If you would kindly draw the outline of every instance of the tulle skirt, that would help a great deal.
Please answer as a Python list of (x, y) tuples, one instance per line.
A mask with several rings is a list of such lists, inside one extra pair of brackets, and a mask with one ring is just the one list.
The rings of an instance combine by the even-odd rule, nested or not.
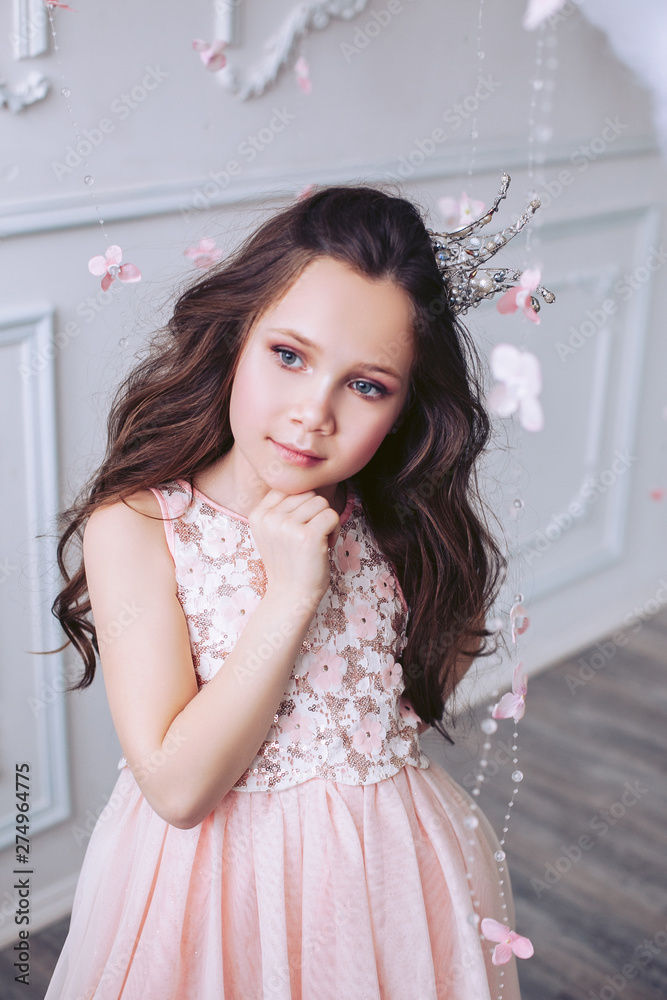
[(478, 925), (472, 922), (471, 886), (478, 912), (515, 927), (512, 894), (506, 866), (503, 887), (498, 885), (497, 838), (482, 810), (474, 809), (479, 825), (470, 830), (472, 798), (432, 759), (428, 769), (407, 765), (391, 777), (370, 785), (349, 785), (316, 777), (290, 788), (272, 792), (229, 792), (199, 825), (188, 831), (169, 825), (150, 808), (128, 767), (122, 769), (112, 794), (91, 835), (76, 890), (69, 932), (44, 1000), (476, 1000), (520, 1000), (515, 958), (503, 966), (492, 965), (493, 942), (480, 940)]

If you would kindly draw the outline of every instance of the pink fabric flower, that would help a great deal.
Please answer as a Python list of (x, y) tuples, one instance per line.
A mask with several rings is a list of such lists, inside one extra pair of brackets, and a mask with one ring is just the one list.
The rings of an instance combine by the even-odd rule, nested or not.
[(512, 692), (505, 694), (495, 706), (492, 712), (492, 718), (499, 719), (513, 717), (515, 724), (523, 718), (525, 710), (525, 699), (527, 692), (527, 682), (526, 677), (522, 670), (523, 664), (520, 662), (515, 665), (513, 673)]
[(665, 494), (665, 490), (662, 488), (656, 488), (650, 491), (650, 496), (653, 500), (658, 501), (662, 500)]
[(523, 28), (527, 30), (533, 30), (564, 6), (566, 0), (529, 0), (529, 4), (524, 16), (522, 23)]
[(347, 671), (347, 664), (344, 658), (325, 648), (316, 652), (312, 651), (304, 656), (304, 664), (307, 669), (309, 678), (313, 686), (321, 690), (328, 691), (339, 689), (342, 683), (342, 679)]
[(370, 753), (381, 749), (385, 732), (384, 728), (379, 720), (371, 713), (367, 713), (360, 722), (358, 727), (353, 736), (352, 741), (354, 747), (361, 753)]
[(511, 344), (502, 343), (495, 346), (491, 353), (491, 368), (494, 376), (501, 384), (493, 387), (487, 398), (488, 406), (501, 417), (509, 416), (518, 410), (521, 424), (528, 431), (540, 431), (544, 426), (542, 407), (537, 397), (542, 387), (540, 364), (536, 356), (526, 351), (521, 351)]
[(408, 699), (407, 700), (402, 694), (399, 700), (399, 712), (401, 716), (406, 722), (413, 723), (413, 722), (418, 723), (420, 718), (414, 710)]
[[(512, 640), (516, 645), (516, 636), (524, 633), (528, 627), (530, 622), (525, 608), (521, 603), (511, 605), (510, 618)], [(516, 623), (518, 619), (519, 624)]]
[(107, 291), (115, 278), (127, 283), (137, 282), (141, 280), (141, 273), (135, 265), (129, 263), (121, 265), (122, 251), (120, 247), (116, 245), (108, 247), (105, 256), (99, 255), (92, 257), (88, 263), (89, 272), (97, 276), (103, 275), (101, 285), (102, 291)]
[(484, 212), (485, 206), (484, 202), (470, 199), (465, 192), (462, 192), (461, 198), (445, 197), (438, 199), (438, 208), (445, 221), (449, 232), (466, 226), (481, 217)]
[(188, 248), (183, 252), (185, 256), (194, 261), (196, 267), (203, 268), (207, 268), (211, 266), (221, 259), (223, 255), (223, 251), (217, 247), (214, 240), (210, 238), (203, 238), (195, 245)]
[(529, 938), (522, 936), (511, 930), (504, 925), (492, 918), (483, 918), (480, 925), (483, 936), (492, 941), (499, 942), (494, 949), (492, 959), (493, 965), (501, 965), (509, 962), (513, 954), (522, 959), (530, 958), (534, 953), (534, 948)]
[(297, 200), (303, 199), (310, 195), (313, 190), (314, 190), (316, 185), (314, 183), (310, 183), (300, 190), (297, 196)]
[(314, 720), (309, 716), (307, 712), (300, 712), (296, 710), (285, 716), (279, 717), (278, 725), (283, 734), (292, 736), (291, 742), (306, 742), (314, 737), (316, 728)]
[(381, 678), (383, 686), (386, 690), (390, 690), (400, 684), (402, 677), (402, 667), (400, 663), (394, 660), (393, 656), (388, 653), (386, 665), (381, 672)]
[(301, 89), (307, 96), (312, 92), (312, 83), (310, 79), (308, 63), (304, 56), (300, 56), (294, 66), (297, 81)]
[(365, 600), (355, 599), (351, 608), (348, 612), (348, 621), (354, 628), (355, 633), (358, 638), (365, 638), (371, 640), (375, 638), (377, 634), (377, 618), (378, 612)]
[(226, 63), (226, 58), (222, 52), (226, 46), (226, 42), (219, 40), (209, 43), (200, 39), (197, 39), (192, 42), (192, 48), (200, 54), (201, 61), (208, 70), (213, 71), (217, 71), (224, 67)]
[(540, 282), (541, 272), (536, 269), (528, 269), (522, 273), (519, 286), (512, 287), (497, 300), (497, 309), (502, 314), (512, 313), (521, 308), (525, 316), (534, 323), (539, 324), (540, 318), (531, 303), (531, 292), (537, 288)]
[(354, 533), (350, 532), (341, 538), (335, 549), (339, 566), (342, 572), (345, 573), (349, 570), (353, 574), (359, 572), (361, 566), (359, 556), (361, 549), (361, 545), (356, 539)]
[(71, 11), (76, 12), (75, 10), (65, 3), (60, 2), (60, 0), (45, 0), (45, 6), (50, 9), (66, 9)]
[(394, 597), (396, 589), (396, 582), (393, 575), (390, 571), (386, 570), (378, 574), (374, 582), (374, 587), (376, 594), (380, 597), (385, 597), (390, 600)]

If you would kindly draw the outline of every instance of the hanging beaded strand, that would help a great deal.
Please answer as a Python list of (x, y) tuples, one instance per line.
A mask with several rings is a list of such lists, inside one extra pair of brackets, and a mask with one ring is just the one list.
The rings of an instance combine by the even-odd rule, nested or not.
[[(534, 165), (536, 161), (541, 165), (545, 159), (543, 151), (535, 153), (535, 142), (546, 143), (551, 137), (551, 130), (544, 120), (538, 124), (536, 109), (538, 96), (544, 89), (548, 93), (539, 110), (547, 116), (551, 109), (551, 92), (553, 88), (553, 72), (558, 64), (554, 51), (556, 43), (555, 35), (551, 33), (546, 40), (547, 47), (551, 50), (547, 63), (548, 76), (546, 81), (542, 72), (545, 29), (543, 24), (538, 34), (534, 76), (530, 86), (532, 91), (529, 118), (529, 155), (528, 176), (530, 189), (529, 198), (535, 197), (535, 174)], [(504, 924), (508, 924), (505, 884), (507, 871), (505, 846), (515, 799), (524, 776), (518, 766), (519, 760), (518, 728), (516, 722), (512, 738), (512, 791), (505, 816), (502, 835), (499, 839), (499, 850), (493, 855), (498, 865), (498, 885)], [(510, 510), (510, 517), (515, 523), (514, 555), (518, 556), (520, 549), (518, 522), (525, 505), (520, 495), (521, 489), (520, 479), (523, 466), (523, 444), (522, 429), (519, 425), (515, 451), (516, 459), (517, 479), (514, 498)], [(488, 753), (491, 748), (490, 736), (497, 731), (497, 721), (492, 717), (494, 703), (487, 706), (488, 717), (481, 722), (480, 727), (485, 736), (472, 793), (478, 799), (485, 777), (484, 770), (488, 765)], [(464, 819), (464, 825), (470, 830), (469, 845), (475, 845), (473, 831), (478, 827), (479, 822), (474, 813)], [(478, 901), (471, 890), (473, 912), (467, 917), (470, 923), (479, 925)], [(513, 598), (513, 607), (523, 605), (524, 594), (518, 589)], [(518, 636), (513, 634), (515, 660), (520, 663)], [(530, 254), (532, 229), (528, 227), (525, 256)], [(480, 11), (478, 29), (478, 57), (480, 44), (479, 37), (483, 0), (480, 0)], [(501, 982), (496, 1000), (503, 1000), (503, 986)], [(525, 349), (525, 326), (521, 335), (521, 348)], [(476, 123), (473, 123), (472, 139), (477, 139)], [(475, 855), (470, 854), (467, 859), (471, 863)], [(472, 874), (467, 872), (468, 881), (472, 882)], [(499, 691), (495, 690), (491, 693), (495, 699)], [(474, 810), (478, 807), (474, 801), (470, 809)], [(499, 977), (503, 977), (503, 971), (499, 969)], [(543, 184), (544, 179), (541, 173), (540, 179)]]
[[(484, 7), (484, 0), (479, 0), (479, 5), (477, 29), (476, 43), (477, 69), (477, 75), (478, 83), (481, 79), (482, 73), (482, 63), (485, 57), (485, 53), (482, 49), (482, 26)], [(473, 171), (477, 147), (477, 140), (479, 136), (478, 129), (477, 104), (472, 121), (470, 133), (471, 143), (471, 156), (468, 170), (469, 188), (472, 186)]]
[[(61, 84), (60, 93), (64, 97), (74, 132), (77, 145), (77, 154), (81, 157), (85, 170), (83, 180), (93, 203), (104, 238), (109, 244), (109, 236), (105, 228), (105, 222), (101, 215), (101, 208), (92, 189), (94, 182), (94, 177), (88, 172), (90, 168), (86, 156), (81, 153), (78, 145), (81, 141), (82, 137), (79, 131), (70, 100), (71, 92), (64, 75), (55, 24), (52, 11), (56, 9), (56, 5), (45, 0), (46, 7)], [(108, 266), (108, 273), (113, 279), (117, 278), (121, 270), (120, 264), (113, 263)], [(117, 341), (122, 348), (128, 343), (129, 338), (124, 336)]]
[[(61, 84), (60, 93), (65, 99), (75, 136), (78, 145), (82, 138), (78, 130), (78, 125), (70, 101), (71, 92), (64, 75), (55, 24), (52, 11), (56, 6), (47, 0), (45, 4), (47, 11), (53, 43)], [(77, 150), (77, 154), (80, 155), (86, 171), (83, 180), (88, 190), (98, 216), (98, 220), (105, 238), (108, 242), (109, 237), (104, 227), (104, 221), (101, 216), (99, 204), (95, 204), (96, 200), (94, 193), (91, 189), (94, 182), (93, 176), (88, 172), (90, 168), (87, 159)]]

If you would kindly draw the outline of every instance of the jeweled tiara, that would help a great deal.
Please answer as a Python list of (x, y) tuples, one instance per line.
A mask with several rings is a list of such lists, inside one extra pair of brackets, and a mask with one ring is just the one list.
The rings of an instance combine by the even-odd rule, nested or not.
[[(492, 206), (485, 215), (467, 226), (451, 233), (435, 233), (429, 230), (437, 265), (446, 287), (450, 305), (455, 313), (462, 314), (483, 300), (514, 287), (521, 277), (522, 272), (512, 268), (484, 268), (479, 266), (487, 261), (524, 228), (541, 204), (538, 198), (533, 199), (515, 224), (504, 229), (494, 235), (484, 235), (480, 232), (483, 227), (489, 224), (501, 201), (506, 197), (511, 178), (505, 172), (501, 179), (501, 186)], [(533, 291), (540, 294), (546, 303), (553, 303), (556, 295), (540, 284)], [(536, 313), (540, 308), (540, 301), (531, 293), (531, 304)]]

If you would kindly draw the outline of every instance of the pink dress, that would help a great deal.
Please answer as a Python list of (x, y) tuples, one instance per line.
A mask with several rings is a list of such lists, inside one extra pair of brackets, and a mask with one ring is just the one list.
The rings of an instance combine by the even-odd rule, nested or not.
[[(500, 897), (496, 834), (472, 798), (420, 748), (416, 715), (402, 695), (405, 686), (400, 663), (409, 613), (393, 570), (377, 546), (350, 482), (336, 547), (330, 551), (331, 583), (310, 625), (267, 738), (234, 787), (198, 826), (184, 831), (161, 819), (146, 801), (123, 757), (114, 790), (92, 833), (77, 884), (70, 929), (44, 1000), (497, 1000), (520, 1000), (515, 958), (503, 966), (492, 965), (493, 943), (480, 937), (479, 917), (492, 917), (515, 930), (513, 900), (506, 868)], [(246, 519), (196, 492), (189, 511), (189, 484), (179, 479), (154, 490), (165, 516), (178, 515), (165, 528), (189, 633), (194, 668), (200, 688), (220, 669), (266, 589), (266, 577)]]

